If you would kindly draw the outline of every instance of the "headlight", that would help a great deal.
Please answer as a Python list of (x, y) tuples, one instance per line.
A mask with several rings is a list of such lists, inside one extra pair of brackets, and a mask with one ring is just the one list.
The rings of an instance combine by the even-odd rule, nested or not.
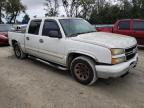
[(112, 58), (112, 64), (117, 64), (125, 62), (126, 60), (125, 56), (118, 58)]
[(124, 49), (120, 49), (116, 48), (118, 49), (111, 49), (112, 55), (120, 55), (125, 53), (125, 50)]

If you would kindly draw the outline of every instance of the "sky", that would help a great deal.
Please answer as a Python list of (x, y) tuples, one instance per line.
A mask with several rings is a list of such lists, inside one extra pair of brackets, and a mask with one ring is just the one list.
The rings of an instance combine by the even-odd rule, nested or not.
[[(27, 7), (26, 13), (32, 18), (33, 18), (33, 16), (37, 15), (37, 17), (44, 17), (46, 12), (44, 9), (45, 7), (44, 6), (44, 2), (45, 4), (46, 0), (21, 0), (21, 1), (23, 4), (24, 5)], [(59, 8), (61, 8), (59, 10), (61, 11), (59, 11), (60, 15), (65, 15), (65, 13), (63, 7), (60, 6)], [(17, 19), (19, 20), (23, 20), (22, 19), (24, 15), (22, 13), (20, 16), (19, 15)], [(109, 1), (115, 1), (113, 0), (106, 0)], [(62, 0), (58, 0), (60, 1)], [(60, 3), (59, 5), (61, 5)]]
[[(21, 0), (21, 2), (22, 2), (24, 6), (26, 6), (27, 9), (26, 12), (31, 18), (36, 15), (38, 16), (36, 17), (44, 17), (45, 14), (44, 5), (45, 0)], [(24, 15), (22, 14), (16, 19), (21, 20)]]
[[(37, 17), (44, 17), (46, 12), (44, 9), (45, 7), (44, 6), (45, 0), (22, 0), (20, 1), (24, 4), (22, 5), (25, 5), (27, 9), (26, 12), (32, 19), (33, 17), (33, 16), (37, 15)], [(22, 19), (24, 15), (22, 14), (16, 18), (19, 20), (23, 20)], [(59, 9), (62, 11), (59, 13), (63, 13), (65, 11), (63, 9)]]

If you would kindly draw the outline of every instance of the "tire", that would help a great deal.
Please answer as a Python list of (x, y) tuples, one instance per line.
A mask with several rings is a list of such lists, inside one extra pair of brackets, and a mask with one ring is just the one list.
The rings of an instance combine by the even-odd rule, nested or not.
[(91, 85), (95, 83), (97, 79), (96, 71), (95, 67), (95, 63), (90, 58), (82, 56), (75, 58), (72, 62), (70, 66), (71, 73), (72, 75), (76, 80), (77, 81), (82, 84), (85, 85)]
[(27, 57), (27, 55), (23, 52), (17, 42), (14, 46), (14, 51), (16, 58), (21, 59), (23, 59)]

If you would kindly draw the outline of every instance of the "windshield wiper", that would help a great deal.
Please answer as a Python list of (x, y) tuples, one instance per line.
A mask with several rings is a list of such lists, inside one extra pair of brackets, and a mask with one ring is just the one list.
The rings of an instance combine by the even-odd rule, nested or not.
[(83, 34), (81, 33), (74, 33), (76, 34), (72, 34), (67, 37), (75, 37), (79, 35), (79, 34)]
[(82, 34), (88, 33), (97, 32), (95, 31), (87, 31), (89, 32), (85, 32)]
[(68, 37), (75, 37), (81, 34), (92, 33), (93, 32), (97, 32), (95, 31), (89, 31), (87, 32), (77, 33), (69, 35)]

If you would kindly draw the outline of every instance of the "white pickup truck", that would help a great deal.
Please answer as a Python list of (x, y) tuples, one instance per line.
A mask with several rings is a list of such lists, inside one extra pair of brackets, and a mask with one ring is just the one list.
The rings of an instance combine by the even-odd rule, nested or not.
[(42, 60), (46, 62), (49, 62), (57, 66), (62, 67), (71, 71), (72, 75), (76, 80), (82, 84), (89, 85), (93, 84), (99, 78), (113, 78), (122, 76), (126, 74), (133, 68), (136, 66), (138, 60), (137, 47), (137, 42), (135, 38), (116, 34), (100, 32), (96, 32), (95, 28), (83, 19), (79, 18), (59, 18), (52, 17), (48, 18), (41, 18), (31, 19), (28, 24), (25, 33), (15, 32), (9, 32), (8, 37), (9, 35), (9, 44), (13, 47), (15, 54), (18, 59), (22, 59), (28, 56), (32, 56)]

